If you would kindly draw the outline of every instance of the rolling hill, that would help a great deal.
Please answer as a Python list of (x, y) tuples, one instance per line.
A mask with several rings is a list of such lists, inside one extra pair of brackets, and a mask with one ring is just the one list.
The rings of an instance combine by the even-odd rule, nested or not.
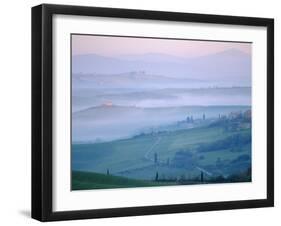
[(203, 113), (208, 118), (218, 118), (219, 114), (223, 115), (223, 114), (227, 115), (231, 112), (244, 111), (250, 109), (250, 106), (189, 106), (175, 107), (145, 108), (130, 106), (103, 105), (89, 108), (73, 113), (72, 118), (72, 138), (74, 142), (94, 142), (98, 140), (101, 141), (111, 141), (117, 139), (121, 139), (128, 138), (148, 130), (157, 130), (158, 127), (171, 125), (186, 119), (186, 117), (192, 115), (194, 119), (202, 118)]
[(149, 181), (141, 180), (136, 180), (123, 177), (103, 174), (98, 173), (88, 172), (73, 171), (72, 174), (72, 190), (77, 190), (96, 189), (103, 188), (101, 189), (120, 188), (145, 187), (169, 185), (173, 185), (175, 183), (165, 183)]

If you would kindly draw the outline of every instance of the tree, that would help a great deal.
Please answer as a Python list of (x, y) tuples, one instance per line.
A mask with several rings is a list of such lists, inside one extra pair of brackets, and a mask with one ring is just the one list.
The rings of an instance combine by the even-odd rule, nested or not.
[(158, 172), (157, 170), (155, 177), (155, 181), (158, 181), (158, 176), (159, 178)]
[(204, 181), (204, 175), (202, 170), (201, 172), (200, 179), (201, 183), (205, 182)]
[(156, 164), (158, 162), (158, 158), (157, 153), (154, 153), (154, 163)]

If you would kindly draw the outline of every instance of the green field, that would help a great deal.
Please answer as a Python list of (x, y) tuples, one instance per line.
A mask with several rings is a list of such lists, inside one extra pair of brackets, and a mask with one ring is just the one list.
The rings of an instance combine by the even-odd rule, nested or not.
[[(165, 133), (151, 134), (136, 137), (129, 139), (115, 141), (111, 142), (91, 144), (72, 144), (73, 164), (75, 170), (85, 170), (103, 173), (109, 168), (110, 172), (115, 173), (122, 171), (139, 168), (151, 166), (153, 162), (145, 159), (145, 155), (148, 151), (148, 158), (153, 158), (153, 153), (158, 152), (159, 160), (164, 161), (168, 158), (172, 158), (176, 152), (182, 149), (195, 147), (198, 143), (212, 141), (222, 139), (233, 133), (224, 133), (223, 129), (218, 127), (216, 128), (209, 128), (198, 128), (187, 130), (169, 132)], [(153, 150), (149, 152), (151, 148), (158, 140), (160, 140), (153, 148)]]
[(72, 174), (72, 190), (98, 189), (101, 188), (105, 189), (108, 188), (121, 188), (128, 187), (126, 188), (135, 187), (146, 187), (157, 186), (172, 185), (175, 183), (165, 183), (149, 181), (145, 181), (130, 179), (118, 176), (106, 175), (97, 173), (73, 171)]
[[(140, 135), (133, 138), (104, 143), (86, 144), (72, 144), (72, 169), (76, 171), (83, 171), (107, 174), (107, 170), (110, 175), (119, 176), (136, 180), (142, 184), (150, 181), (154, 181), (156, 173), (158, 173), (160, 179), (167, 179), (183, 177), (186, 178), (191, 178), (199, 177), (202, 169), (212, 175), (216, 176), (220, 175), (225, 176), (239, 172), (239, 168), (245, 170), (245, 163), (237, 162), (236, 164), (234, 160), (243, 155), (251, 156), (251, 143), (243, 144), (236, 147), (216, 147), (210, 151), (200, 151), (200, 146), (205, 145), (205, 146), (217, 144), (214, 142), (226, 141), (230, 138), (236, 136), (244, 137), (251, 136), (251, 128), (235, 130), (227, 130), (222, 126), (205, 126), (194, 128), (168, 132), (160, 132)], [(180, 152), (191, 153), (190, 161), (192, 162), (193, 167), (179, 167), (174, 163), (175, 155)], [(74, 180), (75, 183), (81, 184), (82, 187), (87, 187), (81, 179), (79, 183)], [(159, 161), (155, 165), (154, 158), (155, 152)], [(104, 187), (97, 183), (96, 188)], [(112, 187), (119, 187), (119, 184), (117, 184)], [(142, 187), (147, 185), (138, 185)]]

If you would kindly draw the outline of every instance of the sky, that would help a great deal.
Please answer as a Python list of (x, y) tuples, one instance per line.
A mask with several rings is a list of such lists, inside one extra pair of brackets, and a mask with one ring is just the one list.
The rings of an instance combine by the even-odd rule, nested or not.
[(182, 40), (156, 39), (146, 38), (117, 37), (107, 36), (81, 35), (72, 35), (72, 55), (95, 54), (111, 57), (123, 55), (137, 54), (158, 53), (167, 54), (179, 57), (186, 57), (190, 58), (202, 56), (211, 54), (223, 51), (234, 48), (249, 54), (251, 53), (251, 43), (224, 42), (206, 41)]

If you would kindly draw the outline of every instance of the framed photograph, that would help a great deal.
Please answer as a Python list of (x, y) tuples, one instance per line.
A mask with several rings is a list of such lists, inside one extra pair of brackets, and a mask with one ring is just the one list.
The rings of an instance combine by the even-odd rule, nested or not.
[(47, 221), (127, 216), (247, 208), (274, 206), (274, 19), (215, 15), (210, 15), (126, 9), (55, 5), (43, 5), (32, 7), (32, 217), (41, 221)]

